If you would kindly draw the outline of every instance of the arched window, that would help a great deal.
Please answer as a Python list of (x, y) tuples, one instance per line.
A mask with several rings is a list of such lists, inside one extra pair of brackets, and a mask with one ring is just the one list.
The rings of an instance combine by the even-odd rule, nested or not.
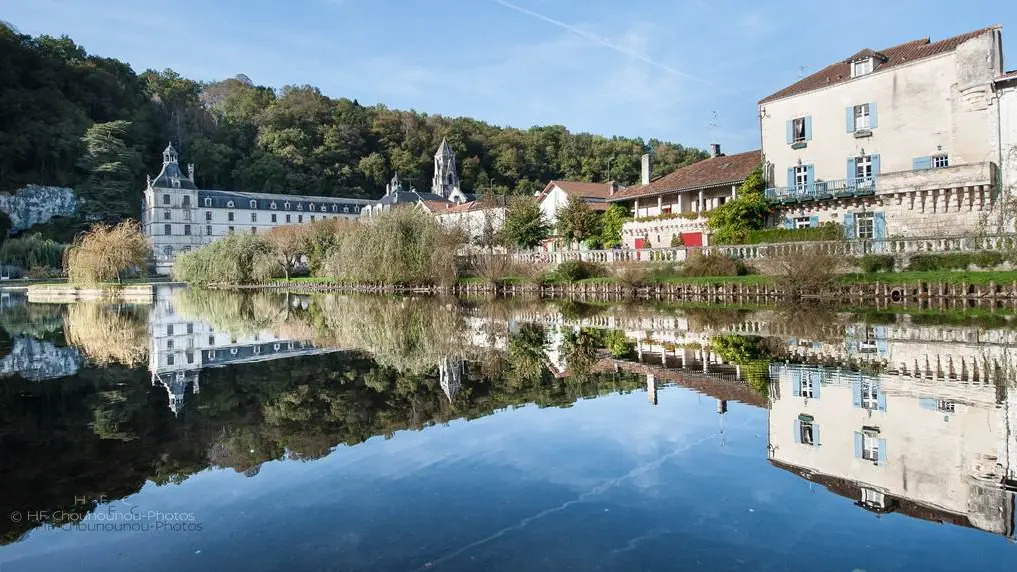
[(303, 205), (302, 203), (298, 203), (297, 206), (297, 210), (303, 211)]
[(207, 207), (211, 207), (212, 205), (212, 199), (210, 198), (205, 198), (204, 201), (204, 205)]
[(310, 203), (309, 206), (309, 210), (313, 212), (316, 210), (315, 205), (312, 203)]
[(255, 209), (257, 208), (257, 201), (255, 200), (250, 200), (249, 204), (250, 206), (250, 208)]
[(285, 210), (290, 210), (291, 206), (289, 202), (288, 201), (284, 203), (284, 206)]
[(235, 206), (234, 201), (231, 200), (227, 202), (227, 208), (234, 208)]
[[(338, 205), (334, 204), (332, 206), (332, 211), (334, 212), (338, 212)], [(348, 211), (348, 206), (347, 208), (347, 213)]]

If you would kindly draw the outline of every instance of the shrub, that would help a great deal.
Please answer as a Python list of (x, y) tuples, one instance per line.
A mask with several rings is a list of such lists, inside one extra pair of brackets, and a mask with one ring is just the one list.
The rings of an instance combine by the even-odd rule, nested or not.
[(90, 230), (78, 235), (74, 243), (65, 253), (64, 268), (71, 283), (93, 284), (115, 280), (120, 281), (127, 271), (143, 272), (151, 256), (151, 250), (139, 224), (135, 221), (128, 220), (113, 226), (102, 224), (95, 225)]
[(987, 268), (992, 268), (1001, 265), (1004, 261), (1004, 257), (1002, 253), (993, 251), (982, 251), (971, 254), (971, 262), (978, 267)]
[(675, 248), (684, 246), (684, 242), (680, 234), (673, 234), (670, 243), (671, 247)]
[(697, 251), (691, 253), (683, 265), (680, 272), (681, 276), (690, 277), (710, 277), (737, 276), (747, 274), (747, 269), (742, 261), (722, 254), (704, 254)]
[(753, 230), (733, 234), (729, 236), (716, 238), (719, 244), (756, 244), (813, 241), (825, 241), (842, 240), (844, 236), (843, 225), (833, 222), (827, 222), (815, 227), (798, 229), (776, 228)]
[(18, 266), (23, 269), (46, 268), (61, 268), (65, 251), (69, 247), (39, 235), (34, 235), (26, 237), (6, 240), (0, 247), (0, 263)]
[(270, 278), (273, 268), (282, 276), (282, 268), (270, 258), (271, 246), (263, 236), (243, 233), (234, 233), (195, 250), (176, 257), (173, 270), (174, 279), (196, 285), (225, 284), (250, 284)]
[(767, 267), (767, 274), (774, 276), (776, 285), (788, 295), (821, 294), (836, 284), (839, 274), (845, 269), (842, 260), (819, 245), (806, 245), (795, 254), (760, 261)]
[(984, 268), (992, 268), (1004, 263), (1004, 256), (1000, 252), (984, 251), (973, 253), (956, 252), (937, 254), (921, 254), (913, 256), (908, 265), (907, 269), (911, 271), (929, 271), (966, 270), (971, 264)]
[(487, 253), (482, 253), (474, 256), (471, 261), (470, 270), (473, 275), (483, 279), (488, 284), (496, 284), (508, 277), (512, 274), (514, 264), (509, 256), (505, 254)]
[(861, 257), (858, 263), (863, 272), (867, 273), (884, 272), (891, 272), (894, 270), (895, 258), (891, 255), (881, 255), (869, 254)]
[(559, 264), (555, 269), (553, 273), (553, 277), (559, 280), (570, 283), (585, 279), (604, 275), (603, 269), (600, 265), (590, 262), (578, 260), (569, 260)]
[(634, 262), (614, 264), (611, 268), (611, 273), (620, 284), (633, 288), (636, 288), (645, 285), (649, 280), (650, 269), (646, 264)]

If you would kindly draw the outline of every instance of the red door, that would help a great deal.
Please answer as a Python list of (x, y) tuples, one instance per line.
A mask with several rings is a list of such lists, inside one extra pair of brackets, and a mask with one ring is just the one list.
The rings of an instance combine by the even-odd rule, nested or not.
[(681, 236), (684, 246), (689, 247), (701, 247), (703, 244), (703, 237), (702, 233), (696, 232), (691, 233), (681, 233)]
[(636, 249), (641, 249), (646, 248), (646, 239), (644, 238), (636, 238), (634, 242), (635, 248)]

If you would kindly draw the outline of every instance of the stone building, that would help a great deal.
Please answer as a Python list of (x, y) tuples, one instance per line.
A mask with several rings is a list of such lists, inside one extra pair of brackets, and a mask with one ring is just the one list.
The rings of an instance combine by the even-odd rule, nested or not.
[(413, 206), (423, 203), (430, 203), (448, 206), (461, 205), (473, 201), (474, 197), (463, 192), (460, 187), (455, 154), (444, 137), (434, 157), (434, 173), (430, 192), (419, 192), (414, 188), (404, 189), (397, 172), (386, 187), (386, 193), (380, 200), (370, 202), (363, 208), (362, 215), (366, 218), (376, 216), (393, 208), (404, 206)]
[(728, 156), (721, 153), (720, 146), (715, 144), (711, 148), (711, 157), (684, 167), (651, 181), (650, 176), (650, 155), (643, 155), (642, 185), (627, 188), (610, 197), (609, 201), (624, 204), (635, 218), (622, 227), (622, 242), (629, 248), (668, 247), (679, 241), (685, 246), (703, 246), (709, 244), (705, 213), (736, 197), (738, 188), (753, 170), (760, 165), (761, 155), (759, 151), (751, 151)]
[(768, 183), (768, 196), (780, 204), (774, 223), (793, 229), (834, 221), (843, 225), (849, 238), (929, 237), (966, 234), (982, 227), (991, 232), (999, 198), (999, 106), (993, 96), (993, 83), (1003, 73), (1001, 27), (993, 26), (936, 42), (923, 38), (881, 50), (863, 49), (759, 101), (763, 157)]
[(1004, 201), (1000, 219), (1001, 227), (1004, 232), (1014, 232), (1017, 221), (1017, 204), (1013, 204), (1017, 193), (1017, 70), (1001, 75), (994, 83), (996, 100), (999, 112), (1000, 163), (1001, 179)]
[(151, 244), (156, 261), (156, 274), (169, 275), (176, 256), (235, 232), (260, 233), (281, 225), (302, 223), (332, 218), (356, 218), (370, 201), (361, 199), (242, 192), (200, 189), (195, 185), (193, 165), (189, 165), (186, 176), (180, 168), (178, 153), (170, 143), (163, 153), (163, 166), (157, 177), (149, 180), (144, 194), (142, 218), (143, 231)]

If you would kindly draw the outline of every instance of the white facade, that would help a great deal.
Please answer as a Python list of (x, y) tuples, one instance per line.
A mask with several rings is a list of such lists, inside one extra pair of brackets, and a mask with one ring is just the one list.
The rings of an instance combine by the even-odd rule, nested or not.
[(1003, 232), (1014, 232), (1017, 225), (1017, 177), (1017, 71), (1013, 71), (996, 81), (996, 99), (998, 106), (999, 114), (1000, 162), (1002, 196), (1004, 198), (1001, 224)]
[(995, 27), (935, 43), (922, 40), (891, 48), (882, 53), (866, 50), (847, 61), (831, 66), (759, 103), (763, 151), (770, 197), (784, 203), (776, 222), (788, 227), (827, 222), (841, 222), (851, 238), (921, 237), (965, 234), (990, 223), (997, 198), (999, 147), (999, 107), (992, 96), (992, 81), (1002, 73), (1001, 29)]
[(472, 244), (483, 237), (486, 227), (495, 233), (500, 231), (504, 225), (507, 209), (506, 207), (487, 207), (481, 206), (474, 202), (452, 207), (444, 211), (439, 210), (434, 212), (436, 219), (447, 228), (457, 228), (465, 232)]
[(173, 261), (177, 255), (197, 248), (234, 232), (264, 233), (274, 227), (335, 218), (357, 218), (361, 209), (372, 201), (360, 199), (238, 192), (199, 189), (195, 186), (193, 166), (186, 177), (180, 172), (176, 150), (170, 144), (164, 152), (162, 172), (154, 179), (150, 179), (144, 194), (142, 221), (143, 230), (153, 249), (157, 274), (166, 275), (171, 274)]

